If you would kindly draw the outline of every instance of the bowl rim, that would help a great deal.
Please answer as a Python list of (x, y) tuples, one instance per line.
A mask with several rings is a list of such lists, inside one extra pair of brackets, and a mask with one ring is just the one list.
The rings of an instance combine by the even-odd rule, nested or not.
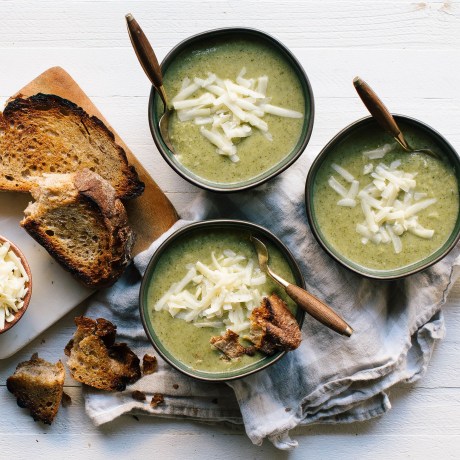
[[(152, 255), (142, 278), (139, 294), (139, 308), (141, 320), (147, 338), (161, 357), (175, 369), (188, 376), (202, 381), (215, 382), (224, 382), (239, 379), (263, 370), (281, 359), (288, 352), (284, 351), (269, 357), (266, 363), (264, 359), (248, 366), (249, 369), (238, 369), (227, 372), (214, 372), (198, 371), (198, 374), (186, 366), (180, 367), (173, 358), (165, 354), (157, 342), (157, 338), (151, 336), (147, 323), (146, 310), (148, 306), (144, 300), (147, 295), (151, 276), (159, 259), (172, 243), (187, 234), (205, 229), (234, 229), (256, 233), (267, 239), (279, 249), (288, 263), (299, 286), (305, 288), (305, 280), (298, 264), (291, 252), (283, 242), (269, 230), (262, 226), (251, 222), (234, 219), (212, 219), (190, 223), (177, 230), (165, 239)], [(298, 307), (296, 314), (296, 319), (301, 329), (305, 316), (305, 311)], [(263, 363), (255, 368), (252, 368), (259, 363)], [(222, 376), (214, 377), (219, 374)]]
[(227, 186), (210, 184), (203, 181), (198, 176), (192, 175), (190, 171), (185, 168), (181, 170), (172, 159), (173, 154), (169, 149), (162, 141), (155, 122), (154, 109), (158, 97), (157, 92), (153, 86), (151, 88), (148, 106), (148, 118), (151, 135), (158, 150), (170, 167), (183, 178), (192, 184), (203, 189), (219, 193), (228, 193), (251, 189), (260, 185), (266, 182), (284, 171), (299, 159), (306, 148), (311, 137), (314, 122), (315, 114), (314, 94), (308, 77), (301, 63), (289, 49), (286, 45), (272, 35), (258, 29), (246, 27), (225, 27), (212, 29), (192, 35), (181, 41), (170, 50), (160, 64), (162, 71), (164, 66), (168, 66), (175, 56), (192, 43), (196, 41), (202, 40), (208, 36), (214, 36), (243, 33), (256, 35), (267, 41), (274, 43), (279, 50), (287, 56), (299, 79), (305, 87), (305, 92), (309, 97), (310, 106), (308, 123), (306, 127), (304, 138), (297, 151), (287, 162), (280, 167), (272, 166), (276, 169), (266, 176), (252, 181), (244, 185)]
[(0, 329), (0, 335), (8, 331), (14, 327), (19, 321), (23, 316), (28, 308), (30, 301), (32, 293), (32, 275), (30, 267), (28, 262), (25, 256), (18, 246), (14, 243), (8, 238), (4, 236), (0, 235), (0, 245), (6, 242), (10, 244), (10, 248), (20, 259), (27, 274), (29, 278), (28, 285), (28, 291), (23, 299), (24, 303), (23, 307), (15, 314), (15, 319), (11, 322), (5, 322), (5, 327), (2, 329)]
[[(331, 250), (323, 239), (316, 225), (313, 215), (312, 191), (316, 174), (319, 168), (330, 150), (348, 134), (354, 130), (365, 125), (376, 121), (372, 116), (366, 116), (351, 123), (337, 133), (322, 149), (312, 163), (307, 176), (305, 188), (305, 203), (308, 222), (314, 236), (317, 241), (326, 253), (346, 268), (369, 279), (384, 280), (394, 280), (404, 278), (419, 272), (433, 265), (445, 257), (455, 246), (460, 238), (460, 226), (456, 231), (457, 233), (444, 250), (435, 257), (423, 263), (423, 260), (429, 259), (429, 256), (422, 260), (403, 267), (389, 270), (372, 270), (353, 264), (345, 258), (340, 258), (335, 252)], [(449, 158), (455, 168), (458, 187), (460, 193), (460, 156), (454, 148), (443, 135), (429, 125), (415, 118), (405, 115), (392, 113), (393, 117), (397, 120), (418, 126), (431, 135), (445, 147), (450, 151)], [(454, 235), (455, 228), (459, 226), (460, 216), (460, 208), (456, 224), (448, 240)]]

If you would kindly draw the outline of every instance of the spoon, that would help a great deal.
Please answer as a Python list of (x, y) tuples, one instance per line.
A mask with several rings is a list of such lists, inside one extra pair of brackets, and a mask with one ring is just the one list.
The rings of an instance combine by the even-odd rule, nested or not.
[(307, 291), (297, 286), (290, 283), (275, 273), (271, 269), (268, 265), (269, 255), (267, 247), (262, 241), (252, 235), (250, 238), (256, 250), (260, 267), (262, 271), (266, 273), (278, 284), (283, 287), (289, 297), (293, 300), (304, 310), (323, 324), (340, 334), (350, 337), (354, 330), (337, 314), (329, 307)]
[(404, 150), (409, 153), (425, 153), (437, 159), (440, 159), (439, 155), (431, 150), (427, 149), (416, 149), (409, 145), (403, 135), (394, 118), (380, 99), (367, 83), (357, 76), (353, 80), (354, 87), (365, 106), (380, 126), (383, 129), (395, 139)]
[(173, 111), (168, 104), (166, 93), (163, 84), (163, 78), (161, 69), (153, 49), (138, 23), (130, 13), (125, 16), (126, 18), (128, 31), (132, 45), (139, 61), (145, 73), (162, 100), (164, 108), (164, 112), (159, 121), (159, 128), (163, 140), (171, 152), (174, 154), (174, 149), (170, 140), (168, 127), (169, 125), (169, 118)]

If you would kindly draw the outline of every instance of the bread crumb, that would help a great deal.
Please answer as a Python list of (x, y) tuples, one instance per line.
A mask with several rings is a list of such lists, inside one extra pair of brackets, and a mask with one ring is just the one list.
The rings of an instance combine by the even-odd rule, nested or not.
[(157, 371), (158, 367), (158, 362), (156, 356), (152, 356), (147, 354), (145, 354), (143, 358), (143, 375), (148, 375), (153, 373)]
[(152, 408), (156, 408), (159, 405), (164, 403), (164, 395), (159, 393), (155, 393), (152, 398), (150, 405)]
[(139, 401), (141, 402), (146, 400), (146, 394), (141, 391), (136, 390), (132, 392), (132, 398), (137, 401)]

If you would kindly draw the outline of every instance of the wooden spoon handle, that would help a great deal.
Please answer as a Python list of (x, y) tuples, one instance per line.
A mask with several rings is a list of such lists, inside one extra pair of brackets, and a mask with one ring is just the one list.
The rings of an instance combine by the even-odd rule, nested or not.
[(138, 23), (130, 13), (126, 15), (127, 26), (131, 42), (139, 61), (147, 76), (155, 88), (159, 89), (163, 85), (163, 81), (161, 69), (155, 54), (147, 38)]
[(353, 332), (353, 330), (342, 318), (329, 307), (313, 295), (301, 288), (292, 284), (290, 284), (285, 288), (288, 295), (304, 310), (323, 324), (340, 334), (350, 337)]
[(363, 81), (360, 77), (355, 77), (353, 81), (354, 86), (357, 92), (367, 109), (385, 131), (394, 137), (398, 137), (400, 133), (400, 130), (393, 117), (389, 111), (380, 99), (367, 83)]

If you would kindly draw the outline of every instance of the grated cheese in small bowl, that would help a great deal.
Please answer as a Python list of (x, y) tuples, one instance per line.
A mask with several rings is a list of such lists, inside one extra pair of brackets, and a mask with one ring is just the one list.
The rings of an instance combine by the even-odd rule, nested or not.
[(237, 76), (235, 81), (228, 79), (223, 80), (214, 73), (208, 73), (207, 79), (197, 78), (191, 79), (187, 77), (183, 82), (180, 91), (172, 100), (173, 106), (180, 122), (190, 121), (200, 126), (200, 132), (211, 143), (216, 147), (216, 153), (228, 157), (233, 163), (240, 161), (234, 139), (241, 139), (251, 136), (255, 129), (260, 130), (266, 139), (270, 142), (273, 138), (267, 123), (263, 118), (266, 114), (289, 118), (303, 118), (303, 113), (270, 104), (271, 98), (266, 95), (269, 78), (265, 75), (254, 78), (245, 78), (247, 68), (243, 67)]
[(0, 333), (7, 328), (8, 323), (12, 323), (25, 304), (25, 298), (29, 290), (29, 284), (30, 280), (25, 268), (20, 258), (13, 250), (9, 242), (0, 240)]
[(249, 318), (253, 309), (259, 306), (261, 301), (267, 294), (260, 292), (260, 287), (266, 283), (266, 276), (255, 264), (253, 260), (249, 260), (244, 256), (228, 249), (219, 254), (211, 252), (211, 263), (206, 264), (201, 261), (188, 265), (187, 272), (183, 278), (177, 282), (172, 284), (165, 294), (158, 300), (154, 307), (156, 311), (167, 310), (174, 318), (179, 318), (191, 323), (200, 328), (205, 327), (229, 329), (238, 334), (249, 330), (250, 324)]

